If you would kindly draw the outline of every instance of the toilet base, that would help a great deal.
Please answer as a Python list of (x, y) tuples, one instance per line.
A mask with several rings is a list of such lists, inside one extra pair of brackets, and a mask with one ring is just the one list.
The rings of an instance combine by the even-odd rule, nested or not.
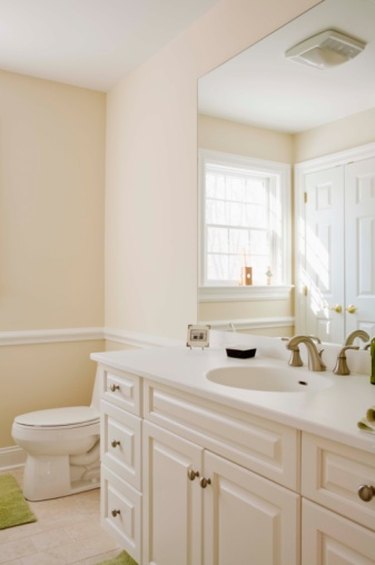
[(71, 472), (69, 455), (59, 456), (38, 456), (28, 455), (25, 465), (23, 483), (23, 493), (26, 499), (30, 501), (40, 501), (69, 495), (97, 488), (100, 486), (99, 471), (97, 477), (93, 476), (90, 480), (81, 480), (71, 481)]

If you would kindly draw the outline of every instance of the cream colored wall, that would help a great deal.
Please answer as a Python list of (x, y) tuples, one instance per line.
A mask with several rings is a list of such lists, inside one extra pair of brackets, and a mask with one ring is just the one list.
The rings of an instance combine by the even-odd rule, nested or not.
[(294, 136), (294, 160), (296, 163), (343, 150), (373, 142), (375, 139), (375, 108), (358, 113), (351, 116), (301, 133)]
[(222, 0), (187, 30), (146, 63), (127, 76), (109, 93), (108, 100), (106, 183), (106, 326), (170, 337), (185, 337), (186, 325), (197, 318), (197, 78), (319, 2), (312, 0), (285, 0), (281, 3), (277, 0)]
[(1, 122), (0, 213), (0, 330), (36, 329), (93, 326), (103, 325), (104, 189), (105, 94), (0, 71), (0, 118)]
[(293, 161), (293, 136), (290, 134), (274, 131), (200, 114), (198, 117), (198, 147), (218, 151), (251, 157), (260, 159), (271, 160), (291, 164)]
[(0, 448), (12, 444), (10, 430), (13, 417), (25, 411), (72, 404), (88, 404), (96, 365), (89, 360), (90, 351), (104, 350), (104, 340), (96, 341), (30, 345), (1, 346), (1, 332), (46, 329), (74, 328), (104, 325), (104, 188), (105, 94), (47, 81), (0, 71), (0, 358), (1, 393), (0, 398)]

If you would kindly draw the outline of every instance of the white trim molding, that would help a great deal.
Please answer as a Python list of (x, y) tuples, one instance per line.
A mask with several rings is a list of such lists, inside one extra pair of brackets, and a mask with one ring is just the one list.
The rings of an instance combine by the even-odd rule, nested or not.
[(99, 327), (88, 327), (86, 328), (75, 328), (53, 329), (32, 330), (12, 331), (0, 331), (0, 346), (35, 344), (45, 343), (62, 342), (85, 341), (98, 340), (105, 339), (104, 336), (103, 328)]
[(86, 328), (73, 328), (53, 329), (33, 330), (11, 331), (0, 331), (0, 346), (8, 346), (49, 343), (86, 341), (105, 340), (112, 341), (138, 347), (163, 346), (171, 346), (180, 345), (181, 341), (173, 339), (130, 331), (112, 328), (96, 327), (88, 327)]
[(121, 343), (140, 348), (153, 347), (158, 347), (179, 346), (182, 342), (179, 340), (135, 332), (111, 328), (104, 328), (104, 337), (106, 340)]
[(25, 464), (26, 458), (26, 453), (21, 447), (15, 446), (0, 448), (0, 470), (4, 470), (22, 466)]
[(294, 327), (295, 318), (291, 316), (286, 316), (284, 317), (251, 318), (247, 319), (221, 320), (215, 320), (199, 322), (203, 324), (209, 324), (213, 330), (233, 331), (242, 330), (253, 330), (273, 328), (284, 327)]
[(290, 296), (293, 285), (279, 285), (271, 286), (223, 286), (199, 287), (198, 292), (198, 297), (199, 303), (212, 302), (233, 302), (271, 300), (287, 300)]
[(335, 166), (344, 165), (352, 161), (361, 160), (368, 158), (373, 157), (375, 152), (375, 142), (351, 148), (330, 154), (304, 161), (295, 164), (295, 171), (300, 175), (301, 173), (312, 172)]

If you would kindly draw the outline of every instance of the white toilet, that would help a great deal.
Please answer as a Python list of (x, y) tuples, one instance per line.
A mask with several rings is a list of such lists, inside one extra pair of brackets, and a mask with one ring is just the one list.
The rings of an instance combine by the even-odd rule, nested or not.
[(37, 501), (55, 498), (95, 488), (100, 485), (100, 448), (99, 443), (100, 425), (99, 402), (99, 376), (97, 372), (91, 405), (59, 408), (43, 410), (28, 413), (15, 417), (12, 428), (12, 435), (15, 442), (26, 451), (27, 456), (24, 473), (23, 490), (25, 498), (31, 501)]

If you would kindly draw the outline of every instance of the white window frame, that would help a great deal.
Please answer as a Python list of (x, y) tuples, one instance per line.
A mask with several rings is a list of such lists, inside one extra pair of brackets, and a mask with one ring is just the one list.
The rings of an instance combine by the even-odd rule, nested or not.
[[(266, 300), (273, 299), (278, 300), (288, 298), (290, 294), (292, 265), (291, 248), (291, 168), (289, 164), (203, 149), (199, 149), (199, 156), (199, 282), (199, 302), (206, 302), (232, 300)], [(240, 286), (234, 282), (230, 285), (218, 283), (210, 285), (204, 280), (206, 253), (205, 228), (204, 220), (205, 202), (204, 188), (206, 163), (211, 163), (226, 166), (250, 169), (255, 172), (277, 178), (277, 182), (280, 183), (280, 195), (282, 211), (282, 274), (283, 284), (277, 285), (262, 285)]]

